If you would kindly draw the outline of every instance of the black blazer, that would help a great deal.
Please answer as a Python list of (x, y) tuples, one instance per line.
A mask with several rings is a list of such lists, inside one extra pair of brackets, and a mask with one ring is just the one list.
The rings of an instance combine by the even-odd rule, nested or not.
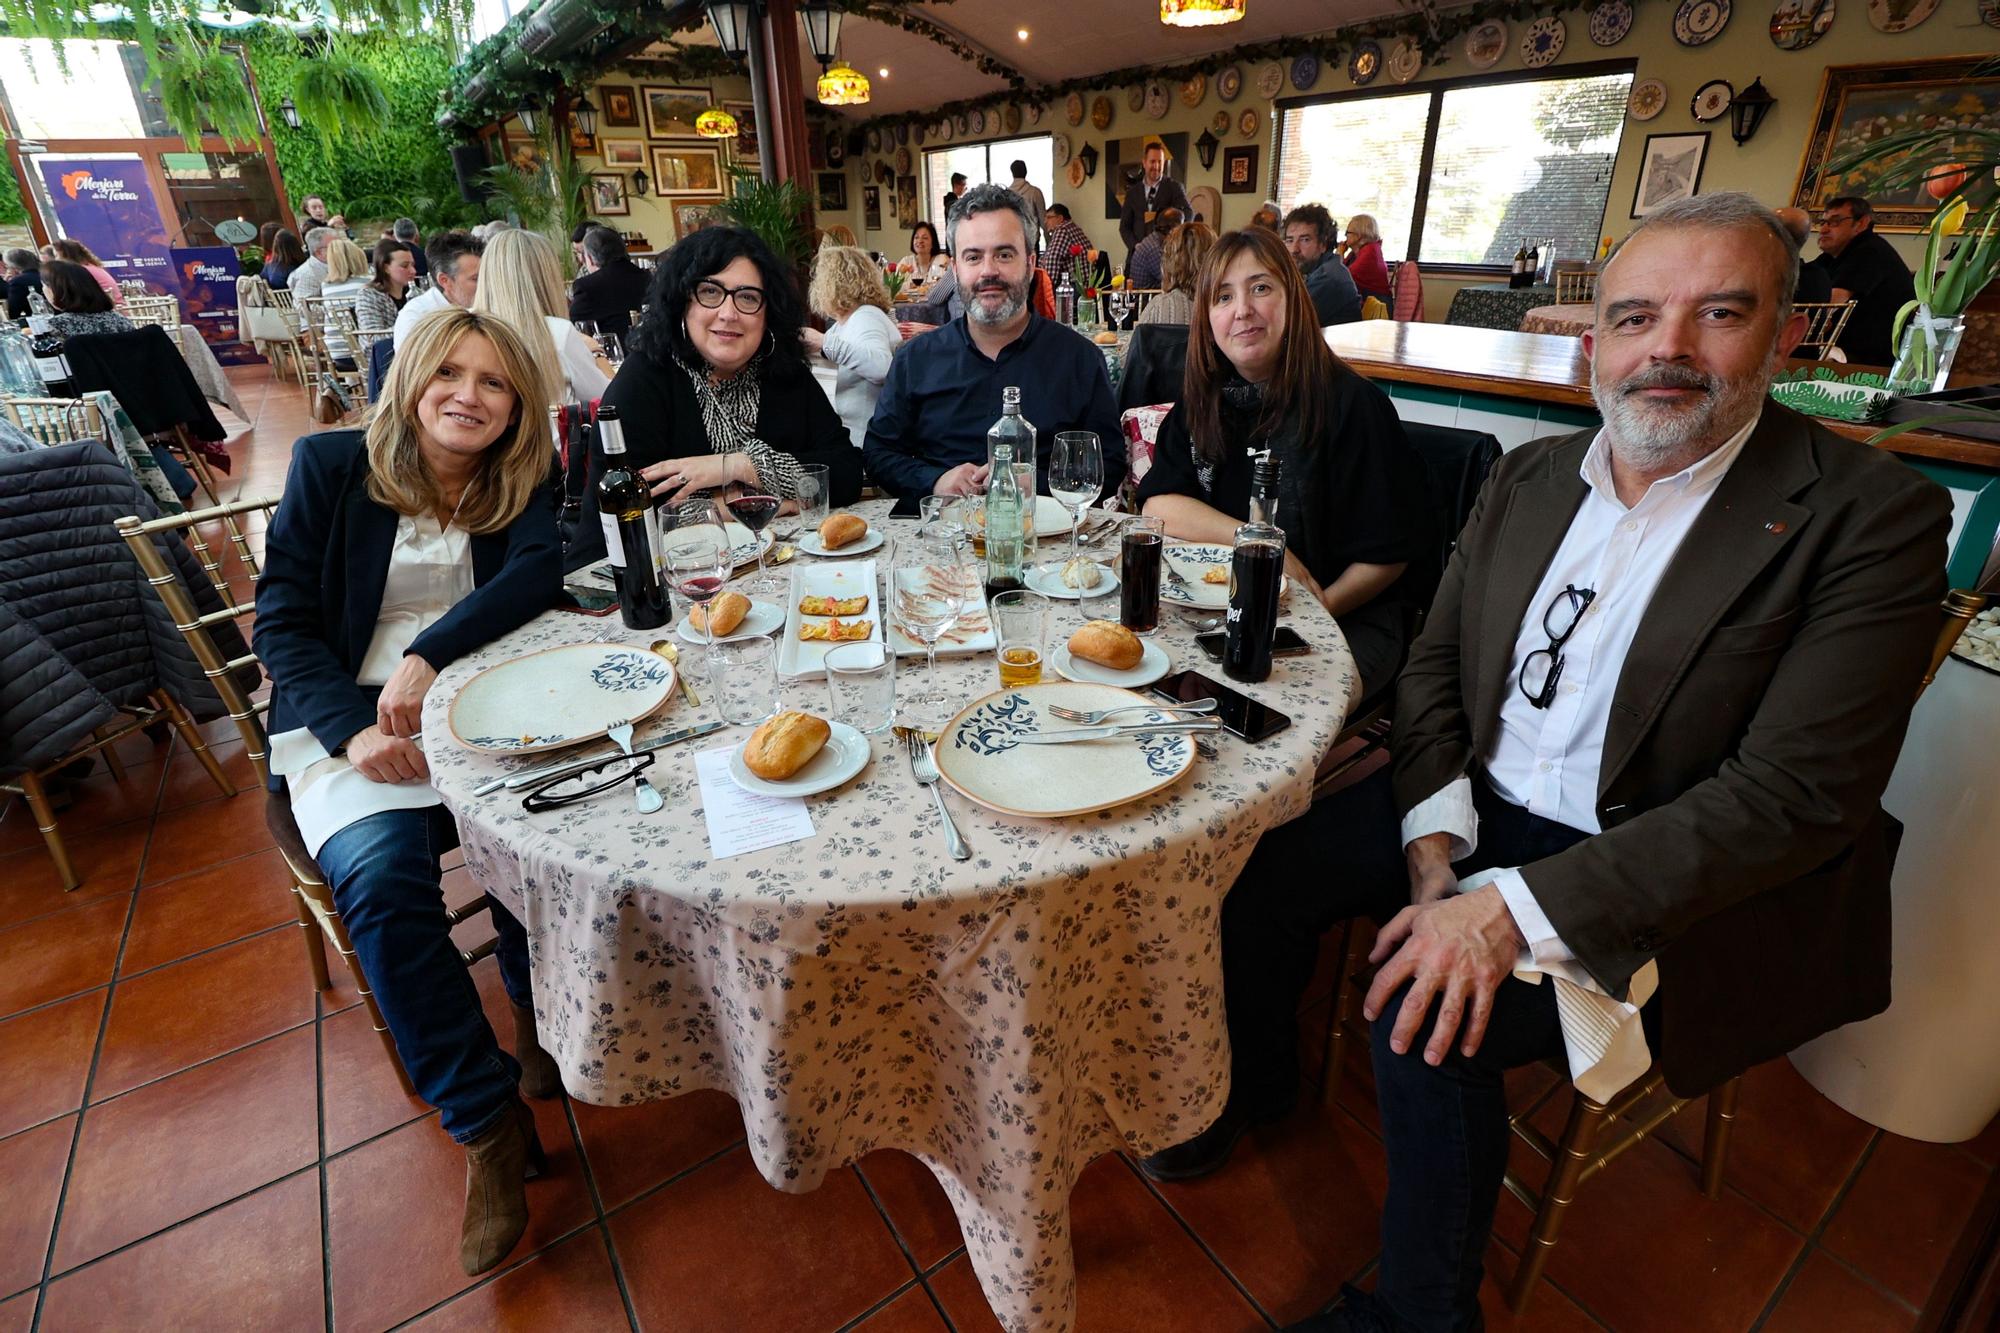
[(630, 313), (642, 308), (651, 274), (628, 258), (576, 277), (573, 285), (568, 317), (573, 321), (594, 320), (601, 331), (622, 337), (629, 331)]
[(31, 312), (28, 301), (28, 292), (43, 290), (39, 272), (35, 270), (26, 270), (7, 280), (5, 285), (7, 317), (15, 320), (26, 319)]
[[(274, 681), (267, 727), (273, 734), (305, 725), (331, 754), (376, 720), (377, 689), (360, 686), (355, 679), (376, 629), (398, 515), (369, 498), (363, 431), (341, 430), (308, 435), (296, 443), (283, 497), (270, 522), (263, 571), (258, 579), (253, 647)], [(562, 582), (552, 494), (537, 494), (509, 528), (470, 538), (475, 590), (418, 637), (409, 649), (440, 671), (466, 653), (528, 621), (556, 603)]]
[[(1129, 272), (1131, 252), (1151, 227), (1151, 220), (1147, 218), (1146, 191), (1143, 174), (1127, 188), (1120, 218), (1120, 235), (1126, 246), (1126, 267)], [(1170, 208), (1179, 209), (1185, 219), (1192, 219), (1194, 211), (1182, 183), (1171, 177), (1164, 176), (1155, 188), (1154, 213)]]
[[(829, 467), (830, 504), (837, 509), (859, 499), (863, 478), (863, 458), (824, 391), (803, 364), (792, 362), (768, 366), (761, 387), (756, 436), (767, 444), (795, 455), (801, 463), (825, 464)], [(629, 465), (635, 469), (668, 459), (712, 453), (693, 384), (678, 366), (661, 367), (647, 357), (634, 355), (626, 361), (600, 401), (619, 410)], [(564, 563), (572, 571), (605, 556), (604, 538), (596, 503), (596, 486), (606, 467), (603, 453), (593, 440), (581, 515)]]

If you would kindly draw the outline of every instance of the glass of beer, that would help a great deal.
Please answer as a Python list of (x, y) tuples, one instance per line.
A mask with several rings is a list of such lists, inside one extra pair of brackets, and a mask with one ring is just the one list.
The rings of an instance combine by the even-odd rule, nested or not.
[(1164, 520), (1155, 516), (1138, 515), (1126, 521), (1121, 542), (1121, 583), (1120, 624), (1141, 636), (1155, 634), (1159, 622), (1160, 588), (1164, 538)]
[(990, 618), (995, 631), (1001, 688), (1013, 688), (1036, 684), (1041, 680), (1050, 603), (1047, 597), (1030, 591), (1017, 589), (999, 594), (990, 601)]

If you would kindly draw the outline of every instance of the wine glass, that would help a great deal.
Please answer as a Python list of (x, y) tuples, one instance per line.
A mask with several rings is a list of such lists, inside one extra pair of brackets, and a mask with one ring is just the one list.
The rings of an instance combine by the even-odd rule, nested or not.
[(1093, 431), (1064, 431), (1056, 434), (1050, 457), (1048, 480), (1050, 494), (1061, 504), (1071, 517), (1072, 538), (1069, 557), (1073, 561), (1079, 557), (1080, 524), (1082, 512), (1101, 495), (1104, 481), (1104, 466), (1100, 439)]
[(592, 320), (577, 320), (572, 322), (574, 327), (587, 338), (602, 345), (599, 322)]
[(762, 538), (762, 532), (776, 516), (782, 503), (778, 496), (760, 491), (747, 491), (733, 496), (726, 501), (731, 514), (751, 532), (757, 555), (757, 571), (750, 582), (753, 589), (762, 590), (765, 585), (766, 568), (764, 560), (765, 544)]
[[(712, 506), (693, 516), (684, 516), (663, 538), (663, 566), (673, 588), (690, 601), (706, 607), (722, 590), (733, 567), (730, 540), (720, 515)], [(705, 613), (703, 619), (705, 657), (711, 688), (716, 678), (712, 650), (714, 639), (711, 620)]]
[(624, 353), (620, 337), (612, 333), (607, 332), (596, 335), (600, 355), (615, 371), (623, 365)]
[(904, 698), (910, 718), (925, 729), (934, 729), (950, 716), (950, 706), (936, 676), (935, 658), (938, 640), (970, 609), (982, 603), (981, 567), (961, 545), (935, 536), (918, 536), (897, 543), (891, 579), (891, 603), (896, 622), (908, 636), (926, 648), (927, 668), (924, 688)]

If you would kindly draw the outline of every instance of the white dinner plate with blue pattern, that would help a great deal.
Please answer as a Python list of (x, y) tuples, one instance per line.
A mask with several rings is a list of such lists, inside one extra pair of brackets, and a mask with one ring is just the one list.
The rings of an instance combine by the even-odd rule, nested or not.
[[(1015, 738), (1022, 734), (1077, 729), (1048, 711), (1056, 702), (1085, 711), (1154, 702), (1123, 688), (1086, 683), (1045, 683), (987, 695), (967, 708), (942, 729), (933, 752), (943, 780), (974, 803), (1005, 814), (1042, 818), (1058, 818), (1087, 814), (1147, 797), (1176, 782), (1194, 765), (1194, 736), (1185, 733), (1126, 736), (1062, 745), (1021, 745)], [(1155, 711), (1122, 713), (1113, 722), (1118, 725), (1177, 720), (1170, 713)]]
[[(1229, 604), (1229, 586), (1228, 581), (1208, 582), (1211, 571), (1219, 570), (1227, 576), (1233, 564), (1233, 546), (1217, 543), (1169, 542), (1163, 552), (1161, 599), (1171, 604), (1211, 611), (1225, 610)], [(1281, 576), (1281, 597), (1289, 591), (1289, 576)]]
[(521, 754), (552, 750), (599, 738), (620, 721), (637, 721), (650, 715), (671, 699), (676, 677), (673, 665), (649, 650), (608, 643), (571, 645), (533, 652), (489, 667), (466, 682), (452, 702), (447, 720), (454, 737), (465, 748), (496, 753)]

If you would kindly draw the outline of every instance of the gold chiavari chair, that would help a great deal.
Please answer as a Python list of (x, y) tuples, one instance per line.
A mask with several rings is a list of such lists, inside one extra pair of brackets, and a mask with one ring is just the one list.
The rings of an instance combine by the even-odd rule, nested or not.
[(1838, 303), (1798, 303), (1793, 310), (1808, 317), (1807, 329), (1804, 337), (1794, 351), (1794, 356), (1826, 360), (1828, 351), (1837, 344), (1854, 309), (1855, 301)]
[[(338, 383), (340, 396), (354, 409), (366, 402), (365, 358), (367, 352), (353, 301), (324, 301), (321, 334), (325, 375)], [(340, 369), (335, 362), (334, 350), (343, 343), (354, 369)], [(390, 330), (366, 330), (371, 337), (387, 336)]]
[(247, 275), (238, 279), (239, 314), (242, 336), (251, 341), (270, 361), (274, 374), (281, 378), (291, 378), (302, 385), (306, 383), (305, 355), (299, 339), (299, 331), (291, 293), (285, 289), (272, 289), (261, 276)]
[(178, 298), (170, 295), (134, 295), (127, 298), (125, 310), (126, 317), (135, 325), (156, 324), (172, 332), (178, 328), (181, 322)]
[[(272, 514), (280, 500), (270, 497), (243, 500), (211, 509), (144, 521), (133, 515), (118, 519), (116, 525), (223, 701), (246, 745), (247, 755), (266, 793), (265, 820), (293, 879), (298, 919), (315, 990), (324, 991), (332, 986), (325, 949), (328, 942), (343, 959), (403, 1090), (413, 1096), (415, 1091), (380, 1012), (325, 877), (305, 845), (284, 791), (269, 791), (269, 741), (263, 722), (269, 699), (253, 700), (241, 678), (263, 667), (253, 652), (225, 659), (210, 631), (220, 624), (254, 614), (254, 600), (226, 604), (222, 610), (203, 615), (152, 541), (154, 533), (195, 531), (201, 524), (252, 513)], [(482, 893), (477, 899), (445, 913), (453, 927), (489, 908), (492, 900)], [(496, 941), (491, 938), (459, 955), (468, 968), (493, 951)]]
[(0, 408), (11, 422), (43, 445), (61, 444), (83, 439), (104, 439), (105, 435), (101, 414), (93, 403), (79, 399), (10, 396), (0, 400)]
[(1593, 302), (1598, 274), (1595, 270), (1581, 269), (1558, 271), (1555, 276), (1556, 304), (1583, 304)]
[[(1680, 1113), (1694, 1098), (1673, 1094), (1656, 1062), (1643, 1076), (1607, 1104), (1574, 1092), (1563, 1131), (1553, 1142), (1528, 1121), (1533, 1107), (1510, 1114), (1510, 1130), (1551, 1166), (1539, 1191), (1509, 1168), (1503, 1185), (1535, 1215), (1508, 1294), (1508, 1306), (1517, 1316), (1522, 1311), (1556, 1244), (1564, 1214), (1582, 1184)], [(1331, 1106), (1338, 1089), (1345, 1047), (1366, 981), (1359, 969), (1358, 933), (1352, 921), (1343, 924), (1327, 1039), (1321, 1096)], [(1741, 1075), (1708, 1091), (1701, 1163), (1701, 1189), (1710, 1200), (1719, 1196), (1741, 1088)], [(1918, 687), (1918, 697), (1928, 687), (1970, 621), (1985, 608), (1987, 597), (1968, 590), (1951, 590), (1941, 603), (1941, 622), (1928, 669)], [(1550, 1063), (1566, 1079), (1567, 1066), (1560, 1057)]]

